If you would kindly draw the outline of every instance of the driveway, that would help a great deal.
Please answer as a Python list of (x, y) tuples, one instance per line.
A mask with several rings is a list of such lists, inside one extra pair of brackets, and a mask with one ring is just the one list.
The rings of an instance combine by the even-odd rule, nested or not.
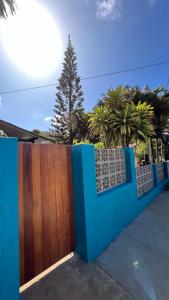
[(169, 286), (168, 282), (169, 274), (169, 192), (164, 192), (121, 234), (97, 260), (95, 263), (87, 264), (83, 263), (76, 255), (68, 261), (61, 265), (45, 277), (21, 294), (21, 300), (114, 300), (169, 300)]

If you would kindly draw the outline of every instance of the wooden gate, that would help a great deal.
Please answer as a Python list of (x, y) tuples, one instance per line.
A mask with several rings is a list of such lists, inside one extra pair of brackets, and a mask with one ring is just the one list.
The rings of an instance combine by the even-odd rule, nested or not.
[(49, 144), (39, 144), (21, 143), (19, 146), (19, 211), (20, 233), (20, 250), (21, 272), (21, 284), (24, 284), (68, 254), (73, 251), (74, 247), (73, 238), (73, 220), (72, 197), (72, 183), (71, 160), (71, 151), (69, 146)]

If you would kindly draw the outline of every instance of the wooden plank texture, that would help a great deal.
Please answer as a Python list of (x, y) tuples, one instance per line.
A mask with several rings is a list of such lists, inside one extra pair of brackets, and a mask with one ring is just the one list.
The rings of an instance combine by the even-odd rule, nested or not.
[(20, 251), (21, 273), (21, 285), (27, 282), (68, 254), (74, 249), (73, 216), (72, 193), (71, 151), (69, 146), (64, 145), (44, 144), (39, 144), (21, 143), (19, 146), (19, 211), (20, 233)]

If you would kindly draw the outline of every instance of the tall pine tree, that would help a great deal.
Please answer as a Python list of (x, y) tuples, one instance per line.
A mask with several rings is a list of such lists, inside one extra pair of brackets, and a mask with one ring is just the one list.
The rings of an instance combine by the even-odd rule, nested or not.
[(69, 35), (67, 48), (65, 52), (65, 56), (64, 60), (62, 73), (57, 87), (56, 98), (55, 102), (54, 111), (55, 115), (51, 121), (52, 130), (55, 137), (57, 143), (72, 144), (77, 132), (77, 124), (74, 120), (75, 114), (83, 112), (83, 101), (84, 101), (82, 89), (80, 82), (80, 78), (77, 73), (77, 67), (76, 56), (75, 51), (72, 45), (71, 39)]

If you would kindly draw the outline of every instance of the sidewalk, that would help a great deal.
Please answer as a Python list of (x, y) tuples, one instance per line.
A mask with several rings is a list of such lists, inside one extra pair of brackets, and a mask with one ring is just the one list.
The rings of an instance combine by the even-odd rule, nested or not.
[(118, 285), (113, 279), (104, 272), (94, 263), (90, 264), (86, 264), (81, 261), (77, 256), (75, 256), (60, 266), (38, 282), (21, 294), (21, 300), (104, 300), (129, 300), (133, 299), (129, 297), (123, 288)]
[(128, 228), (97, 260), (98, 265), (113, 278), (117, 281), (124, 287), (129, 290), (136, 300), (169, 300), (169, 286), (168, 282), (169, 274), (169, 192), (163, 192)]

